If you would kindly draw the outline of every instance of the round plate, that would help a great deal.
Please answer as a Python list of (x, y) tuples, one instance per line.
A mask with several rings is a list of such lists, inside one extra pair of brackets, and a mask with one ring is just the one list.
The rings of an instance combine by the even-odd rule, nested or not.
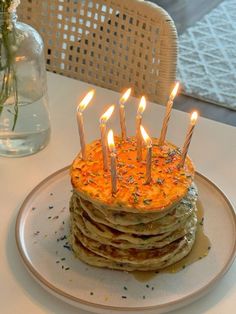
[(173, 274), (159, 274), (145, 282), (140, 282), (130, 273), (97, 268), (89, 266), (74, 257), (68, 244), (69, 218), (69, 201), (71, 194), (71, 187), (68, 166), (50, 176), (42, 182), (28, 195), (19, 212), (16, 224), (16, 239), (18, 248), (25, 265), (33, 277), (45, 288), (50, 292), (67, 302), (83, 309), (98, 313), (122, 313), (126, 312), (145, 313), (163, 313), (183, 306), (195, 300), (203, 295), (213, 287), (229, 268), (235, 256), (236, 244), (236, 220), (234, 211), (232, 206), (223, 193), (211, 182), (200, 174), (196, 174), (195, 181), (199, 190), (199, 198), (204, 209), (204, 229), (211, 242), (212, 248), (206, 257), (194, 263), (177, 273)]

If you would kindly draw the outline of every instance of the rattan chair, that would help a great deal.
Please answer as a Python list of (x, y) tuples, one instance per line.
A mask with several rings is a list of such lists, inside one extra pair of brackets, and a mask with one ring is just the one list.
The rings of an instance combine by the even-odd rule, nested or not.
[(177, 35), (175, 26), (169, 15), (160, 7), (150, 2), (135, 0), (31, 0), (22, 0), (18, 10), (19, 20), (32, 25), (42, 36), (45, 42), (47, 70), (120, 92), (127, 86), (133, 86), (135, 96), (146, 95), (149, 100), (159, 103), (164, 104), (173, 86), (176, 75), (177, 51)]

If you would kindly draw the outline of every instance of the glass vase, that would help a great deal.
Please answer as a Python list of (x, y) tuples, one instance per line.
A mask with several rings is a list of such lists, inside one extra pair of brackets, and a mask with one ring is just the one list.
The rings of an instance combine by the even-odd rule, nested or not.
[(17, 17), (16, 13), (0, 12), (0, 156), (17, 157), (33, 154), (41, 150), (48, 144), (50, 136), (50, 123), (48, 107), (47, 84), (43, 42), (37, 31), (28, 25), (17, 21)]

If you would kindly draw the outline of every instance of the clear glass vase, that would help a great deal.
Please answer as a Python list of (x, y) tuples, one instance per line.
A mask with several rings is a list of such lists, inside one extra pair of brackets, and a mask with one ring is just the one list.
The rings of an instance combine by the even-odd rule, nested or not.
[(0, 156), (17, 157), (33, 154), (44, 148), (48, 144), (50, 136), (50, 123), (48, 107), (47, 84), (43, 42), (38, 32), (28, 25), (17, 21), (16, 13), (0, 12)]

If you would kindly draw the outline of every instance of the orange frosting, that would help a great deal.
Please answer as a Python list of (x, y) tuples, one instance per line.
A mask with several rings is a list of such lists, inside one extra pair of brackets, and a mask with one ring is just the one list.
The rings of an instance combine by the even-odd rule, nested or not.
[(187, 157), (183, 168), (179, 167), (181, 157), (179, 149), (171, 143), (165, 143), (162, 147), (158, 146), (158, 139), (152, 139), (153, 144), (152, 167), (152, 180), (150, 184), (146, 184), (145, 173), (146, 175), (146, 149), (142, 148), (143, 156), (143, 161), (139, 162), (136, 159), (136, 138), (130, 138), (125, 142), (120, 137), (115, 137), (115, 143), (117, 154), (117, 180), (118, 190), (116, 194), (112, 196), (111, 189), (111, 176), (110, 171), (104, 172), (103, 167), (103, 160), (100, 140), (97, 140), (87, 145), (87, 160), (84, 162), (79, 154), (71, 166), (71, 181), (74, 188), (80, 194), (91, 201), (113, 209), (138, 212), (143, 211), (160, 211), (172, 206), (182, 198), (186, 193), (194, 178), (194, 167), (191, 159)]

